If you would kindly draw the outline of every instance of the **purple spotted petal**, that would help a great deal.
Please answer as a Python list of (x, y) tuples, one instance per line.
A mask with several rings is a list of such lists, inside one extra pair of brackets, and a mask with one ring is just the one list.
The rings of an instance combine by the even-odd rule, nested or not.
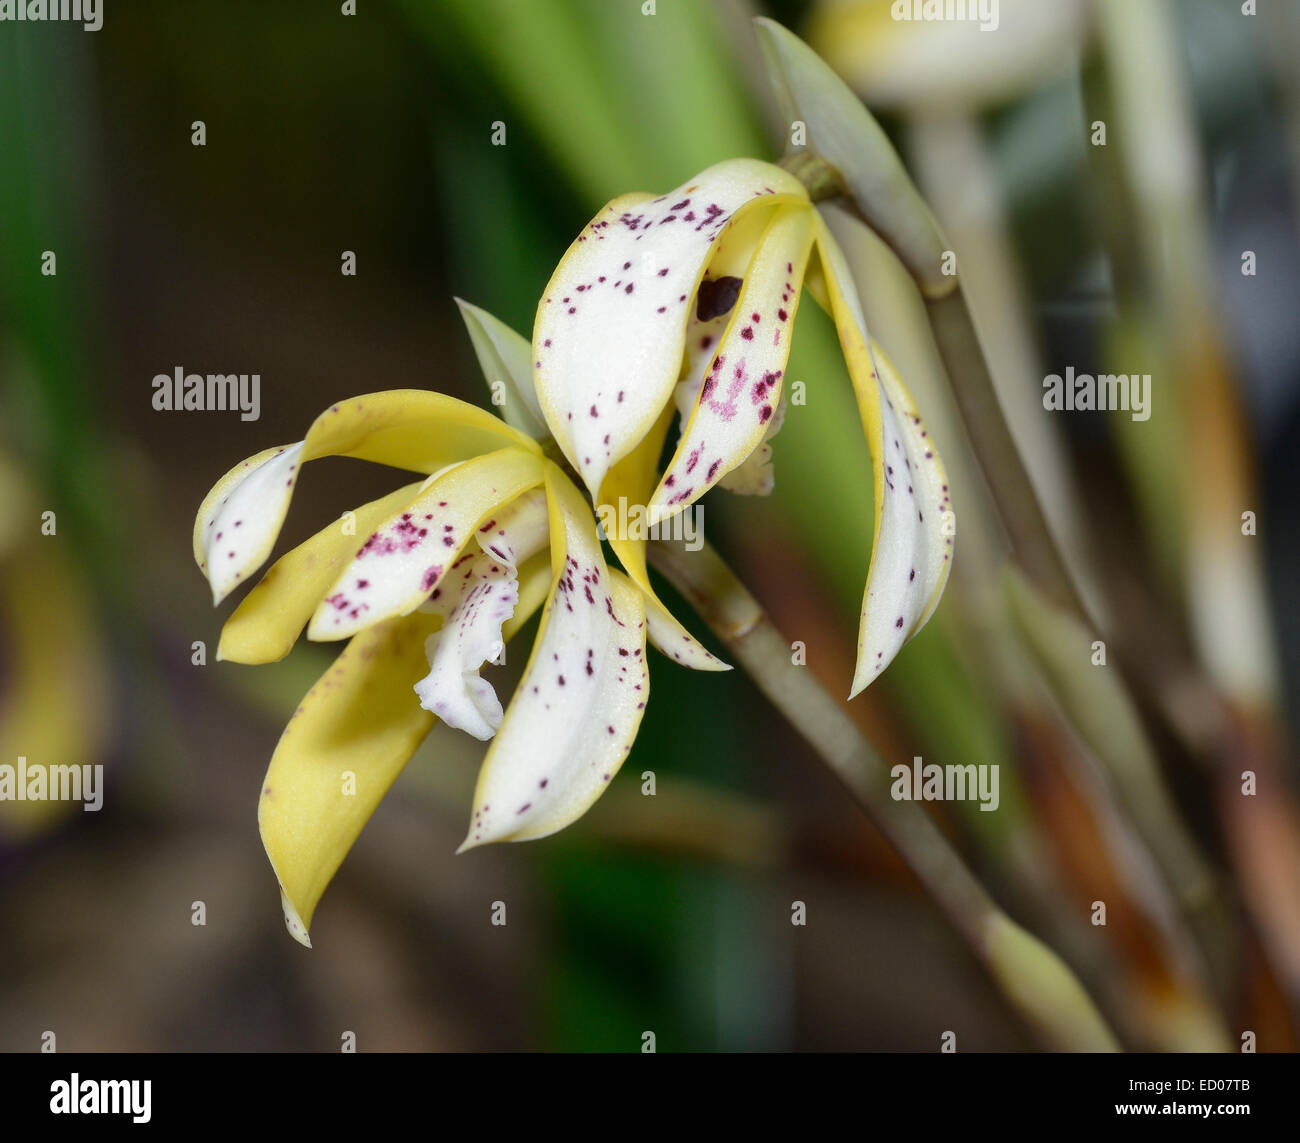
[(499, 511), (490, 530), (475, 533), (483, 552), (466, 556), (442, 582), (422, 609), (443, 615), (443, 626), (425, 640), (430, 671), (415, 687), (421, 705), (445, 722), (482, 740), (490, 739), (501, 723), (503, 712), (494, 688), (478, 674), (485, 663), (497, 659), (504, 647), (503, 626), (513, 618), (520, 597), (517, 566), (545, 547), (549, 539), (549, 522), (545, 492), (535, 488)]
[(542, 460), (522, 449), (508, 448), (468, 460), (435, 477), (414, 501), (361, 541), (355, 555), (316, 610), (307, 631), (309, 640), (344, 639), (382, 620), (411, 612), (432, 594), (445, 575), (454, 574), (465, 546), (479, 529), (491, 530), (493, 512), (542, 480)]
[(683, 186), (658, 198), (636, 195), (614, 200), (584, 229), (560, 263), (539, 306), (533, 341), (538, 398), (551, 432), (595, 498), (607, 471), (641, 441), (669, 400), (681, 368), (685, 333), (703, 274), (728, 227), (752, 209), (808, 199), (800, 183), (779, 168), (753, 160), (739, 159), (717, 164)]
[(779, 403), (802, 281), (813, 238), (813, 209), (805, 204), (778, 209), (752, 261), (727, 326), (714, 351), (693, 411), (677, 450), (651, 500), (652, 515), (676, 511), (695, 500), (754, 453), (764, 439)]
[(645, 661), (645, 606), (639, 589), (606, 566), (591, 513), (581, 494), (555, 466), (547, 465), (547, 489), (550, 502), (552, 585), (533, 652), (480, 772), (469, 832), (462, 849), (490, 842), (541, 837), (561, 829), (583, 814), (605, 789), (630, 751), (648, 699), (648, 674)]
[(855, 284), (838, 243), (818, 215), (817, 238), (830, 305), (857, 398), (875, 473), (875, 523), (873, 548), (863, 602), (853, 696), (877, 678), (907, 640), (921, 628), (937, 606), (949, 574), (955, 528), (945, 468), (911, 396), (878, 345), (869, 338)]
[(263, 563), (274, 546), (291, 498), (303, 450), (303, 442), (259, 453), (228, 474), (212, 491), (199, 514), (196, 532), (196, 552), (212, 588), (216, 604)]

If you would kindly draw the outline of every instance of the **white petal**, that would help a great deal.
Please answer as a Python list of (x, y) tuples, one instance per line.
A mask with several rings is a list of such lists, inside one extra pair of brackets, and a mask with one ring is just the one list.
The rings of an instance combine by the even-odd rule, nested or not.
[(541, 458), (520, 449), (507, 448), (462, 462), (431, 481), (413, 502), (374, 531), (364, 542), (317, 609), (308, 628), (308, 639), (327, 640), (346, 638), (375, 623), (414, 611), (440, 584), (478, 528), (491, 529), (496, 510), (542, 480)]
[(906, 641), (922, 627), (938, 604), (949, 574), (955, 526), (944, 467), (910, 394), (879, 347), (869, 338), (857, 291), (842, 250), (818, 215), (817, 235), (832, 312), (853, 383), (875, 473), (875, 525), (871, 562), (863, 601), (856, 670), (851, 695), (856, 695), (882, 672)]
[(631, 748), (648, 698), (648, 674), (645, 662), (645, 605), (640, 591), (623, 576), (607, 568), (588, 508), (581, 495), (554, 465), (547, 468), (551, 521), (552, 586), (533, 653), (483, 765), (477, 786), (471, 826), (462, 850), (491, 841), (529, 839), (553, 833), (579, 817), (605, 789)]
[(779, 402), (804, 271), (813, 240), (813, 209), (805, 204), (777, 210), (750, 265), (726, 329), (716, 347), (701, 390), (677, 450), (651, 500), (652, 520), (695, 501), (758, 448)]
[(518, 586), (515, 568), (480, 555), (469, 560), (470, 579), (466, 580), (441, 629), (428, 637), (425, 648), (430, 666), (429, 674), (414, 686), (422, 707), (435, 714), (444, 722), (483, 741), (492, 737), (502, 721), (503, 709), (491, 684), (479, 676), (479, 671), (486, 662), (498, 658), (503, 646), (502, 625), (512, 617), (518, 600)]
[(771, 442), (783, 425), (788, 403), (784, 395), (776, 408), (761, 443), (742, 464), (719, 481), (719, 486), (734, 494), (767, 496), (772, 492), (776, 480), (772, 460), (773, 454)]
[(751, 208), (808, 199), (799, 181), (779, 168), (751, 159), (736, 159), (717, 164), (681, 187), (658, 198), (636, 195), (613, 200), (584, 230), (560, 262), (539, 306), (533, 341), (538, 396), (542, 411), (557, 442), (596, 498), (605, 474), (650, 430), (669, 399), (681, 369), (685, 332), (702, 276), (730, 223)]
[(201, 520), (198, 539), (203, 558), (200, 564), (207, 573), (213, 591), (214, 603), (218, 603), (239, 583), (264, 562), (273, 547), (288, 509), (303, 447), (303, 441), (293, 445), (273, 449), (250, 459), (227, 476), (209, 496), (211, 503)]
[(493, 526), (481, 528), (475, 533), (476, 541), (484, 553), (517, 568), (549, 543), (550, 533), (546, 489), (539, 486), (524, 493), (495, 514)]
[[(730, 310), (703, 322), (693, 317), (687, 331), (685, 378), (674, 388), (674, 402), (680, 414), (683, 430), (694, 412), (706, 374), (710, 367), (719, 342), (730, 321)], [(788, 402), (783, 394), (759, 446), (741, 465), (719, 479), (718, 485), (733, 493), (745, 495), (769, 495), (774, 485), (771, 440), (782, 426)], [(655, 641), (655, 626), (652, 622), (649, 637)], [(709, 268), (711, 277), (717, 262), (716, 258)], [(739, 272), (743, 274), (747, 266), (741, 266)]]

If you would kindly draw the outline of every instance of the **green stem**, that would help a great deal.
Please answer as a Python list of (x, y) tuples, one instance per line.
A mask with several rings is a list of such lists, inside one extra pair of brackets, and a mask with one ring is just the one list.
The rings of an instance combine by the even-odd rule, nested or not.
[(1063, 561), (1006, 420), (961, 285), (943, 298), (925, 298), (934, 336), (955, 397), (1018, 565), (1045, 596), (1086, 620), (1086, 614), (1073, 580)]
[(849, 193), (840, 171), (813, 150), (790, 150), (776, 164), (800, 180), (813, 202), (842, 197)]
[[(1088, 647), (1095, 641), (1094, 627), (1056, 543), (1004, 416), (966, 299), (957, 278), (948, 292), (927, 291), (924, 281), (909, 267), (924, 299), (934, 338), (978, 463), (1012, 549), (1013, 562), (1040, 597), (1073, 620)], [(1107, 765), (1138, 828), (1183, 908), (1195, 919), (1202, 941), (1212, 941), (1222, 906), (1203, 856), (1173, 810), (1151, 743), (1131, 696), (1132, 688), (1121, 670), (1099, 699), (1090, 687), (1079, 687), (1073, 674), (1052, 679), (1056, 693), (1074, 726), (1084, 730), (1085, 741)], [(1134, 748), (1118, 753), (1107, 749), (1111, 736), (1106, 730), (1119, 717)], [(825, 197), (835, 181), (816, 167), (807, 168), (817, 174), (809, 189), (815, 202)], [(867, 222), (851, 197), (840, 201)], [(804, 167), (791, 167), (797, 175)]]
[(1072, 972), (1051, 949), (1014, 923), (996, 904), (931, 819), (918, 805), (892, 798), (890, 769), (840, 704), (824, 688), (809, 669), (794, 663), (789, 645), (748, 590), (710, 547), (689, 553), (680, 542), (659, 541), (650, 546), (650, 561), (687, 599), (765, 695), (816, 751), (821, 760), (883, 833), (993, 978), (1015, 1010), (1051, 1047), (1064, 1050), (1111, 1051), (1118, 1047), (1115, 1037)]
[[(940, 296), (925, 290), (920, 279), (916, 280), (926, 304), (935, 340), (972, 443), (1018, 563), (1045, 595), (1084, 619), (1087, 615), (1051, 532), (1001, 408), (969, 308), (958, 280), (954, 277), (952, 289)], [(840, 172), (814, 151), (789, 151), (777, 164), (801, 180), (813, 203), (835, 198), (870, 226), (850, 195)]]

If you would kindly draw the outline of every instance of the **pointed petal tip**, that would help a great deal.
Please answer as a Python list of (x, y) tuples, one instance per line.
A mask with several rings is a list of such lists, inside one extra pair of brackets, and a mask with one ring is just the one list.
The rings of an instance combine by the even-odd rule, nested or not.
[(888, 658), (884, 658), (877, 667), (869, 668), (860, 652), (859, 660), (855, 665), (855, 671), (852, 681), (848, 698), (850, 702), (856, 698), (881, 677), (896, 655), (891, 654)]
[(283, 888), (281, 888), (281, 897), (286, 927), (291, 936), (300, 944), (309, 949), (312, 948), (312, 943), (306, 926)]

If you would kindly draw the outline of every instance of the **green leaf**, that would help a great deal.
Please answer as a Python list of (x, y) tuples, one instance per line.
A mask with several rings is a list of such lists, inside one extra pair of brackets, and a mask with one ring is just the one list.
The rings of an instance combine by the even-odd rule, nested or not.
[(769, 19), (755, 20), (771, 83), (789, 131), (797, 121), (807, 125), (807, 147), (839, 170), (857, 207), (871, 227), (892, 247), (927, 295), (942, 296), (953, 290), (957, 278), (941, 273), (941, 262), (947, 246), (941, 231), (883, 129), (857, 97), (819, 56), (793, 33)]
[(532, 382), (530, 342), (487, 311), (457, 298), (457, 303), (471, 339), (480, 367), (491, 390), (491, 400), (508, 424), (539, 441), (549, 437)]

